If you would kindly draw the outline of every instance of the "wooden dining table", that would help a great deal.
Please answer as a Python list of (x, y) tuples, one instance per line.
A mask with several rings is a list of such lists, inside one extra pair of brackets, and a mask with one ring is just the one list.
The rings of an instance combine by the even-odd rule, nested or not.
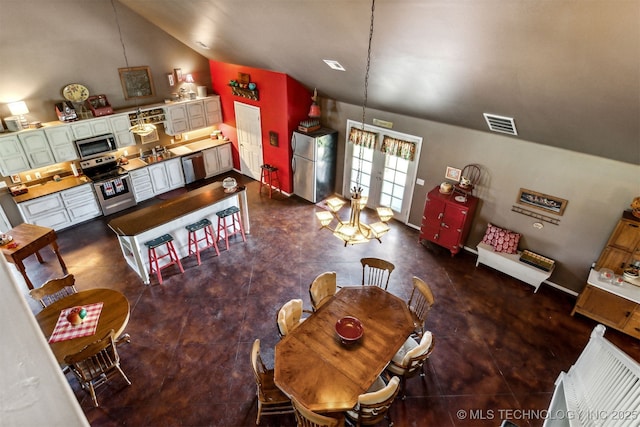
[(58, 363), (65, 366), (64, 359), (66, 355), (73, 354), (81, 350), (87, 345), (105, 336), (112, 328), (115, 333), (115, 337), (119, 337), (124, 331), (130, 317), (130, 306), (126, 297), (118, 291), (102, 288), (97, 288), (78, 292), (66, 297), (51, 304), (46, 307), (35, 316), (44, 336), (49, 339), (53, 332), (62, 310), (78, 306), (85, 306), (101, 302), (103, 304), (95, 333), (92, 335), (50, 343), (51, 348)]
[[(351, 409), (356, 405), (358, 396), (366, 391), (381, 373), (414, 328), (412, 318), (405, 301), (382, 289), (374, 286), (342, 287), (326, 304), (324, 304), (275, 346), (274, 365), (274, 377), (276, 385), (286, 394), (316, 412), (339, 412)], [(360, 320), (364, 329), (364, 334), (356, 343), (344, 344), (335, 331), (335, 323), (344, 316), (353, 316)]]

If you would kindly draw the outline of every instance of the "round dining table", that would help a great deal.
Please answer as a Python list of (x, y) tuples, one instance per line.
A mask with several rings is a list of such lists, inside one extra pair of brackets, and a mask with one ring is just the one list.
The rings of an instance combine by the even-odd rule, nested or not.
[(95, 341), (102, 338), (113, 328), (116, 338), (122, 334), (128, 322), (130, 314), (130, 306), (126, 297), (118, 291), (102, 288), (97, 288), (78, 292), (55, 302), (46, 307), (36, 315), (36, 319), (46, 339), (50, 339), (62, 311), (77, 306), (85, 306), (97, 303), (103, 303), (96, 329), (94, 334), (51, 343), (50, 346), (58, 363), (64, 365), (65, 356), (76, 353)]

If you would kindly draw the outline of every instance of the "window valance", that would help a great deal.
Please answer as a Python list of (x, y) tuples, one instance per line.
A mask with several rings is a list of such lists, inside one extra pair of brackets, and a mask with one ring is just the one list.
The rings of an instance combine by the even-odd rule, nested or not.
[(361, 145), (367, 148), (375, 148), (377, 138), (378, 134), (374, 132), (366, 131), (352, 126), (350, 130), (349, 141), (356, 145)]
[(416, 143), (399, 139), (393, 138), (389, 136), (385, 136), (381, 147), (381, 151), (387, 154), (402, 158), (409, 161), (413, 161), (415, 157), (416, 147)]

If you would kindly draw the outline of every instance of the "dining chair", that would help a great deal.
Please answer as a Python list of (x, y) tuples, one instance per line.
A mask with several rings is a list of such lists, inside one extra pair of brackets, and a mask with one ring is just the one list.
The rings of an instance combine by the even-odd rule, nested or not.
[(294, 399), (292, 399), (293, 408), (297, 424), (298, 427), (342, 427), (345, 425), (343, 414), (337, 417), (333, 417), (319, 414), (312, 411)]
[(30, 290), (29, 293), (31, 297), (40, 302), (43, 308), (63, 298), (72, 294), (77, 293), (77, 289), (75, 287), (75, 279), (73, 274), (68, 274), (63, 277), (51, 279), (44, 283), (41, 287)]
[(280, 337), (283, 337), (293, 330), (301, 323), (306, 319), (302, 317), (303, 313), (311, 313), (308, 311), (303, 309), (303, 301), (300, 299), (292, 299), (283, 305), (278, 312), (277, 321), (278, 330)]
[(393, 357), (387, 366), (385, 370), (391, 374), (400, 376), (401, 382), (402, 400), (406, 399), (406, 393), (405, 388), (407, 379), (411, 378), (419, 373), (421, 377), (425, 377), (424, 368), (424, 364), (431, 354), (434, 348), (435, 342), (433, 335), (430, 331), (426, 331), (418, 343), (414, 338), (409, 337)]
[(387, 291), (390, 276), (395, 267), (391, 262), (377, 258), (361, 258), (362, 270), (362, 286), (369, 285), (377, 286)]
[(312, 308), (314, 312), (334, 295), (337, 290), (337, 273), (332, 271), (333, 272), (325, 272), (317, 276), (310, 285), (309, 291)]
[(435, 300), (432, 292), (429, 286), (421, 279), (414, 276), (413, 279), (413, 289), (407, 305), (412, 316), (414, 327), (413, 335), (420, 339), (424, 333), (424, 327), (427, 315), (433, 305)]
[(106, 383), (110, 377), (118, 373), (124, 378), (128, 385), (132, 385), (120, 366), (120, 358), (116, 348), (114, 336), (114, 330), (112, 329), (101, 339), (86, 346), (77, 353), (65, 356), (64, 360), (79, 381), (83, 389), (88, 389), (95, 406), (99, 407), (95, 391), (95, 388)]
[(400, 380), (397, 376), (393, 376), (386, 384), (380, 375), (366, 393), (362, 394), (358, 397), (358, 402), (354, 408), (345, 413), (348, 420), (353, 423), (358, 427), (365, 425), (371, 425), (376, 424), (387, 417), (389, 427), (393, 426), (393, 422), (389, 417), (388, 412), (390, 407), (398, 393)]
[(253, 344), (251, 354), (251, 364), (253, 369), (257, 390), (257, 398), (258, 406), (256, 424), (259, 424), (262, 415), (267, 415), (288, 414), (293, 412), (293, 408), (290, 399), (275, 385), (273, 369), (267, 369), (260, 355), (260, 340), (256, 339)]

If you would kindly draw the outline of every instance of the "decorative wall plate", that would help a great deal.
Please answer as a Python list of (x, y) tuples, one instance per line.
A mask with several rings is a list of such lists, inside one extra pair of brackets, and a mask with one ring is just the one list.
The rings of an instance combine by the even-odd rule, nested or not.
[(69, 101), (74, 102), (83, 102), (88, 99), (89, 95), (88, 89), (84, 86), (80, 84), (69, 84), (63, 88), (62, 93), (63, 97)]

